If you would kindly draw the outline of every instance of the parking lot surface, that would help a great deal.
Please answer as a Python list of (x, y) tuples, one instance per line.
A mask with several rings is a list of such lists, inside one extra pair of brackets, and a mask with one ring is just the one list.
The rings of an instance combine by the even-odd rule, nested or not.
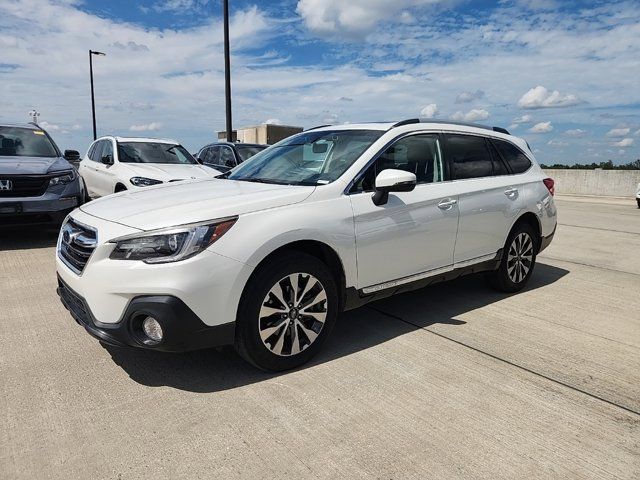
[(231, 349), (171, 354), (103, 347), (71, 319), (55, 294), (54, 247), (56, 232), (7, 231), (0, 236), (0, 478), (172, 478), (435, 478), (640, 478), (640, 212), (632, 202), (557, 199), (560, 222), (554, 243), (541, 255), (528, 288), (513, 296), (490, 291), (480, 276), (472, 276), (381, 301), (343, 315), (323, 351), (309, 366), (277, 375), (260, 372), (242, 362)]

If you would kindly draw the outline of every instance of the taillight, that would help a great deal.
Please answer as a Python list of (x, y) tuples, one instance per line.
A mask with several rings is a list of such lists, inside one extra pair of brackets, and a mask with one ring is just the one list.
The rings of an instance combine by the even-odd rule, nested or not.
[(551, 195), (553, 196), (555, 192), (554, 184), (554, 180), (551, 178), (545, 178), (543, 181), (543, 182)]

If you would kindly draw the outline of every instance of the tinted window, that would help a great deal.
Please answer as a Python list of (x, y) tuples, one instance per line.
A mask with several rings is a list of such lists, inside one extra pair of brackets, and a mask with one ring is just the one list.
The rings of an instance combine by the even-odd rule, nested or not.
[(210, 147), (205, 149), (200, 158), (205, 164), (212, 165), (217, 165), (219, 160), (219, 147)]
[(356, 185), (355, 191), (373, 191), (376, 177), (384, 169), (397, 169), (411, 172), (416, 175), (417, 183), (430, 183), (444, 180), (444, 171), (440, 143), (437, 135), (414, 135), (400, 139), (384, 151)]
[(146, 142), (120, 142), (118, 145), (118, 157), (120, 162), (129, 163), (151, 163), (174, 164), (197, 164), (197, 161), (180, 145), (174, 145), (166, 143)]
[(521, 150), (511, 143), (506, 141), (493, 139), (492, 141), (502, 156), (502, 157), (509, 165), (513, 173), (522, 173), (529, 169), (531, 162)]
[(244, 161), (258, 153), (266, 148), (262, 146), (248, 146), (236, 146), (236, 151), (241, 159), (241, 161)]
[(447, 134), (447, 154), (452, 167), (453, 179), (463, 179), (484, 177), (493, 175), (493, 169), (492, 160), (484, 137), (467, 135)]
[(29, 128), (11, 127), (0, 127), (0, 157), (5, 156), (36, 157), (57, 157), (58, 153), (49, 139), (43, 131)]
[(86, 156), (87, 156), (89, 160), (93, 160), (93, 153), (95, 149), (96, 145), (95, 143), (91, 145), (88, 151)]
[(105, 140), (100, 143), (103, 143), (103, 147), (101, 153), (101, 157), (97, 160), (100, 161), (105, 157), (109, 156), (112, 161), (113, 159), (113, 146), (111, 141), (109, 140)]
[(489, 140), (488, 145), (491, 152), (493, 163), (493, 175), (505, 175), (510, 174), (506, 166), (506, 165), (501, 157), (498, 153), (494, 145)]
[(228, 147), (220, 147), (220, 165), (231, 168), (236, 165), (235, 158), (232, 150)]
[(92, 156), (91, 158), (93, 161), (100, 162), (102, 157), (101, 156), (104, 144), (104, 141), (98, 141), (98, 142), (94, 144), (94, 148), (92, 150)]

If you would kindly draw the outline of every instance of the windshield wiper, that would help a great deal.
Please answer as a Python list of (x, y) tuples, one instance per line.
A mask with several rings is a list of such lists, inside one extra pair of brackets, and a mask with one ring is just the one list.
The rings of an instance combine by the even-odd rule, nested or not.
[(256, 183), (273, 184), (283, 185), (284, 183), (276, 181), (263, 179), (259, 178), (240, 178), (238, 179), (234, 179), (234, 180), (250, 182)]

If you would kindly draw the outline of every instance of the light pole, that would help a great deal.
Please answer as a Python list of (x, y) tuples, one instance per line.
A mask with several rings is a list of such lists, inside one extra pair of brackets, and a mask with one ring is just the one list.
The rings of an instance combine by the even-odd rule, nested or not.
[(225, 96), (226, 118), (226, 133), (227, 141), (231, 142), (233, 140), (232, 133), (232, 122), (231, 101), (230, 68), (229, 36), (229, 11), (228, 0), (223, 0), (224, 32), (224, 52), (225, 74)]
[(94, 85), (93, 78), (92, 59), (92, 55), (105, 56), (106, 54), (101, 52), (89, 50), (89, 59), (90, 73), (91, 95), (92, 110), (93, 132), (93, 138), (95, 141), (97, 137), (96, 130), (95, 104), (94, 95)]

